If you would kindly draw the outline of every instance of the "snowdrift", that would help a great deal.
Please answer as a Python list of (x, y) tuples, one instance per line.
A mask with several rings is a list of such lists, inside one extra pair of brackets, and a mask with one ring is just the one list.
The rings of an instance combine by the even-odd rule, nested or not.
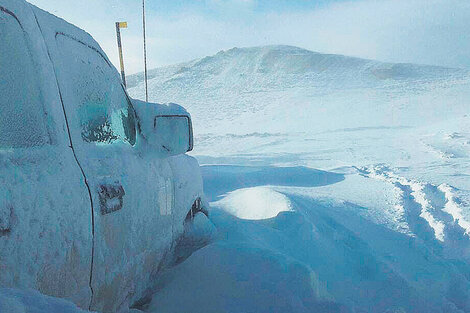
[[(342, 170), (344, 179), (320, 186), (305, 187), (293, 180), (289, 186), (250, 187), (221, 195), (219, 200), (212, 203), (211, 219), (219, 231), (214, 243), (198, 251), (178, 267), (167, 272), (162, 276), (147, 312), (325, 312), (437, 312), (441, 313), (470, 312), (470, 300), (468, 272), (470, 239), (459, 226), (447, 219), (441, 220), (447, 230), (444, 242), (439, 239), (426, 219), (419, 219), (419, 213), (426, 208), (419, 207), (420, 201), (426, 200), (436, 213), (438, 193), (425, 192), (421, 197), (408, 190), (405, 178), (396, 178), (403, 182), (399, 186), (386, 179), (378, 179), (380, 175), (391, 177), (392, 173), (384, 168), (376, 168), (373, 175), (371, 169)], [(219, 170), (217, 166), (206, 166), (203, 171), (208, 177), (218, 176), (219, 181), (226, 179), (227, 173)], [(272, 217), (256, 218), (266, 213), (266, 206), (275, 209), (287, 200), (290, 206)], [(395, 209), (400, 202), (403, 206), (402, 214)], [(282, 201), (273, 204), (273, 195)], [(447, 199), (441, 205), (448, 205), (453, 200)], [(247, 205), (250, 209), (250, 216), (245, 216)], [(319, 178), (314, 174), (310, 174), (313, 181)], [(242, 183), (237, 187), (247, 187)]]

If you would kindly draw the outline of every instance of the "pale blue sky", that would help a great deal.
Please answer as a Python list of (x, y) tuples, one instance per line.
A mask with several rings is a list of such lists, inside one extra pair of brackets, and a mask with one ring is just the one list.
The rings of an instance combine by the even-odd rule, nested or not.
[[(150, 68), (180, 62), (213, 54), (221, 50), (237, 47), (277, 44), (289, 44), (321, 52), (342, 54), (395, 62), (408, 62), (470, 68), (470, 0), (319, 0), (314, 1), (298, 0), (146, 0), (148, 27), (148, 47)], [(129, 74), (142, 70), (142, 51), (140, 11), (141, 0), (31, 0), (32, 3), (83, 28), (94, 36), (114, 63), (118, 65), (114, 23), (117, 19), (129, 21), (129, 29), (123, 31), (123, 40), (126, 69)]]

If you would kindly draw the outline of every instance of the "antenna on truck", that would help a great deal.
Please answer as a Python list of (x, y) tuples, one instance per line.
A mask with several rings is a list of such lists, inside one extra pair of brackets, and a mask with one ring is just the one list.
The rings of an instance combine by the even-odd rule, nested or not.
[(147, 66), (146, 46), (146, 32), (145, 13), (145, 0), (142, 0), (142, 10), (143, 32), (144, 52), (144, 69), (145, 89), (145, 97), (147, 103), (148, 101), (148, 85)]

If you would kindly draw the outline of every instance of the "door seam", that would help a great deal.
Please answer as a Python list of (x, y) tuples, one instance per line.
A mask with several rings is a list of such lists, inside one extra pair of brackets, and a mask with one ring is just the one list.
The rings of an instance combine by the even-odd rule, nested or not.
[(94, 295), (94, 291), (92, 285), (93, 272), (95, 241), (95, 230), (94, 211), (94, 207), (91, 189), (84, 171), (82, 166), (79, 161), (74, 148), (72, 139), (68, 120), (58, 79), (55, 67), (50, 54), (49, 48), (45, 41), (44, 35), (41, 27), (35, 12), (32, 10), (34, 16), (45, 45), (48, 57), (53, 68), (55, 78), (56, 82), (61, 103), (62, 109), (64, 115), (66, 127), (69, 140), (69, 148), (71, 148), (74, 158), (82, 174), (88, 193), (91, 206), (91, 213), (92, 235), (91, 263), (90, 268), (89, 281), (88, 283), (91, 294), (90, 302), (88, 306), (88, 310), (90, 310), (93, 302)]

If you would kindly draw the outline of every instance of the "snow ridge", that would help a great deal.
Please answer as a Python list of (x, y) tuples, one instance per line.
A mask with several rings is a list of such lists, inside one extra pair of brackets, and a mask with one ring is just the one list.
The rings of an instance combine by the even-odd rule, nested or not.
[[(464, 219), (458, 198), (455, 194), (455, 188), (445, 184), (437, 186), (427, 183), (421, 182), (396, 175), (388, 166), (381, 164), (373, 166), (359, 168), (360, 172), (367, 177), (377, 179), (388, 182), (394, 185), (400, 195), (398, 201), (397, 205), (410, 226), (414, 231), (414, 235), (426, 241), (430, 239), (428, 232), (430, 227), (433, 237), (444, 244), (448, 239), (457, 242), (456, 232), (467, 237), (462, 244), (467, 244), (470, 237), (470, 223)], [(422, 224), (423, 219), (427, 224), (427, 226)]]
[(455, 195), (455, 188), (447, 184), (442, 184), (438, 186), (440, 191), (444, 193), (446, 200), (447, 201), (443, 210), (451, 215), (456, 222), (465, 230), (465, 234), (470, 237), (470, 222), (465, 219), (462, 213), (462, 209), (459, 204), (460, 203), (459, 199)]

